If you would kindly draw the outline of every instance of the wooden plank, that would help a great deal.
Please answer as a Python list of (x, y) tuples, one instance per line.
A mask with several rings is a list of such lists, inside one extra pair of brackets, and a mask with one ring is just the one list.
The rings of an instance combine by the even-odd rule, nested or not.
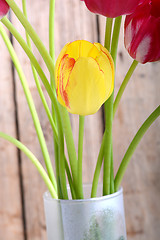
[[(88, 15), (88, 12), (81, 2), (77, 1), (68, 1), (64, 0), (60, 2), (56, 0), (56, 23), (55, 27), (56, 55), (57, 56), (64, 44), (71, 41), (82, 38), (92, 41), (96, 41), (96, 20), (94, 15)], [(22, 153), (22, 162), (24, 185), (25, 207), (26, 218), (27, 238), (29, 240), (35, 240), (46, 239), (42, 195), (46, 188), (42, 180), (32, 164), (29, 161)], [(93, 167), (94, 167), (98, 152), (102, 132), (101, 123), (101, 113), (99, 113), (92, 118), (89, 116), (87, 120), (86, 129), (84, 149), (84, 181), (87, 182), (91, 180), (93, 176), (92, 159), (94, 157)], [(18, 116), (21, 141), (29, 147), (35, 154), (42, 163), (43, 160), (31, 118), (28, 109), (24, 95), (17, 76), (16, 77), (17, 96), (18, 108)], [(14, 42), (15, 48), (21, 62), (29, 84), (32, 93), (45, 135), (46, 140), (52, 159), (54, 159), (53, 151), (52, 136), (50, 127), (38, 96), (29, 66), (29, 62), (21, 50), (16, 42)], [(29, 11), (29, 17), (30, 21), (45, 44), (48, 48), (48, 12), (49, 0), (47, 5), (43, 0), (32, 1), (27, 1)], [(78, 129), (76, 116), (71, 119), (75, 139), (77, 140)], [(20, 26), (16, 18), (13, 16), (12, 20), (17, 29), (24, 35), (24, 31)], [(35, 53), (41, 63), (43, 68), (45, 69), (41, 59), (35, 50)], [(96, 127), (98, 127), (99, 131), (97, 134)], [(20, 5), (20, 0), (16, 2)], [(86, 168), (90, 170), (86, 173)], [(88, 149), (88, 145), (90, 145), (90, 150)], [(91, 132), (93, 128), (95, 131)]]
[[(160, 211), (157, 200), (160, 196), (159, 178), (160, 172), (160, 164), (159, 160), (160, 150), (159, 132), (160, 126), (160, 120), (157, 120), (148, 131), (133, 156), (126, 173), (122, 184), (124, 188), (125, 196), (126, 219), (128, 235), (128, 239), (131, 240), (159, 239), (160, 230), (158, 227), (160, 224)], [(159, 72), (160, 63), (150, 63), (143, 65), (139, 64), (128, 86), (120, 103), (119, 108), (115, 116), (114, 125), (114, 151), (115, 169), (117, 170), (121, 160), (123, 157), (126, 150), (139, 127), (149, 115), (158, 105), (160, 101), (159, 88), (160, 90), (160, 70)], [(124, 48), (123, 39), (123, 22), (120, 38), (117, 63), (117, 70), (115, 92), (116, 95), (122, 81), (131, 64), (132, 60)], [(101, 40), (103, 43), (105, 26), (105, 18), (100, 18)]]
[[(0, 201), (0, 233), (1, 239), (12, 240), (24, 240), (23, 230), (22, 213), (21, 203), (19, 175), (18, 156), (16, 148), (12, 145), (1, 139), (0, 140)], [(12, 76), (11, 61), (6, 47), (0, 35), (0, 98), (0, 130), (16, 138), (15, 110), (13, 94), (13, 81)]]
[[(25, 218), (26, 222), (26, 230), (27, 240), (34, 239), (34, 240), (47, 239), (46, 235), (46, 231), (42, 196), (46, 189), (45, 185), (42, 180), (39, 174), (35, 168), (25, 156), (21, 153), (22, 162), (22, 166), (24, 189)], [(41, 163), (43, 163), (43, 159), (41, 151), (34, 127), (33, 123), (21, 85), (18, 77), (16, 74), (17, 104), (18, 102), (18, 118), (20, 133), (20, 138), (23, 143), (34, 153)], [(53, 150), (51, 129), (48, 123), (48, 120), (44, 111), (42, 107), (40, 99), (38, 95), (32, 74), (29, 60), (28, 59), (16, 41), (14, 41), (14, 44), (16, 51), (21, 63), (31, 91), (36, 107), (37, 111), (39, 115), (46, 140), (49, 149), (50, 149), (51, 157), (53, 160)], [(44, 1), (27, 1), (28, 10), (28, 16), (32, 24), (36, 26), (36, 30), (44, 42), (48, 44), (48, 40), (46, 32), (48, 32), (47, 25), (47, 18), (48, 8)], [(12, 21), (25, 39), (25, 34), (24, 30), (19, 23), (15, 16), (12, 16)], [(42, 61), (36, 50), (35, 53), (38, 57), (39, 62)], [(21, 0), (15, 2), (21, 6)], [(41, 66), (45, 68), (43, 63)]]

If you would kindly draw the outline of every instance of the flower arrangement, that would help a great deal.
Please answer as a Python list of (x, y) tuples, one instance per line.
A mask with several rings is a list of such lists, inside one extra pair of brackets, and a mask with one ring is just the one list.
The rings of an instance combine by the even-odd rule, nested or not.
[[(117, 191), (120, 185), (129, 162), (137, 146), (144, 134), (150, 126), (160, 114), (160, 106), (148, 117), (135, 136), (128, 149), (122, 161), (115, 178), (114, 177), (113, 161), (112, 138), (112, 126), (113, 118), (117, 109), (120, 99), (131, 76), (139, 62), (143, 63), (157, 61), (160, 59), (160, 49), (159, 45), (160, 37), (160, 5), (158, 0), (141, 0), (134, 1), (124, 0), (119, 2), (115, 1), (97, 1), (86, 0), (84, 1), (89, 10), (95, 13), (101, 14), (107, 17), (105, 42), (104, 46), (98, 43), (92, 43), (82, 40), (73, 42), (66, 45), (62, 50), (55, 65), (54, 54), (54, 42), (52, 38), (53, 25), (54, 21), (54, 0), (50, 0), (50, 54), (48, 52), (30, 24), (27, 19), (26, 10), (26, 2), (23, 0), (23, 13), (13, 0), (0, 0), (0, 8), (1, 22), (5, 25), (17, 40), (26, 53), (30, 60), (38, 91), (53, 131), (54, 141), (56, 175), (54, 172), (46, 145), (44, 136), (39, 122), (37, 113), (24, 75), (22, 69), (15, 52), (5, 32), (4, 28), (0, 24), (0, 33), (5, 42), (20, 78), (33, 120), (42, 151), (43, 157), (46, 165), (47, 173), (32, 152), (20, 142), (12, 137), (0, 132), (1, 137), (11, 142), (26, 154), (36, 167), (44, 180), (53, 198), (68, 199), (67, 184), (67, 178), (69, 183), (73, 199), (83, 199), (82, 166), (83, 138), (85, 115), (96, 113), (103, 103), (105, 106), (105, 121), (106, 127), (98, 157), (92, 187), (91, 198), (96, 196), (99, 174), (103, 164), (103, 195), (108, 195)], [(125, 21), (125, 47), (134, 60), (124, 80), (114, 102), (114, 79), (116, 66), (116, 62), (118, 39), (122, 16), (127, 14)], [(26, 30), (27, 44), (15, 28), (5, 16), (8, 11), (10, 7)], [(76, 152), (68, 112), (79, 115), (79, 136), (78, 155)], [(30, 43), (30, 38), (32, 39), (43, 58), (49, 70), (51, 77), (51, 84), (48, 80), (32, 51)], [(48, 107), (38, 80), (38, 74), (47, 91), (52, 103), (52, 112)], [(69, 162), (67, 161), (64, 150), (64, 138), (66, 142)], [(114, 22), (113, 33), (112, 30), (113, 21)]]

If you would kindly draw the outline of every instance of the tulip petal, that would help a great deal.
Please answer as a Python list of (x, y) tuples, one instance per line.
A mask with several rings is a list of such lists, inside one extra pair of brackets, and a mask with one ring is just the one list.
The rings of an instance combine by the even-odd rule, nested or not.
[[(94, 44), (101, 52), (102, 53), (98, 55), (100, 56), (97, 56), (96, 60), (99, 65), (100, 65), (101, 69), (104, 73), (105, 77), (105, 79), (108, 79), (107, 84), (107, 88), (109, 89), (110, 87), (110, 91), (108, 92), (106, 92), (106, 99), (109, 98), (113, 91), (114, 87), (114, 63), (112, 58), (111, 55), (107, 49), (103, 47), (100, 43), (94, 43)], [(110, 81), (109, 79), (110, 77)]]
[(158, 0), (152, 0), (152, 4), (151, 15), (157, 18), (160, 17), (160, 1)]
[(117, 17), (123, 15), (132, 13), (140, 3), (144, 2), (146, 0), (84, 0), (85, 3), (87, 7), (91, 12), (103, 15), (107, 17), (111, 17), (112, 18)]
[(68, 54), (68, 56), (75, 59), (76, 61), (79, 57), (83, 56), (84, 57), (88, 57), (91, 50), (92, 50), (93, 46), (93, 44), (87, 41), (83, 40), (78, 40), (73, 42), (72, 41), (69, 45), (68, 43), (66, 54)]
[(69, 84), (68, 85), (66, 91), (69, 97), (70, 103), (70, 108), (68, 108), (68, 111), (75, 114), (86, 115), (92, 114), (96, 112), (100, 107), (105, 100), (106, 92), (106, 86), (103, 72), (99, 70), (99, 66), (96, 61), (92, 58), (88, 58), (80, 57), (75, 64), (75, 65), (70, 76)]
[(113, 90), (114, 84), (114, 66), (112, 58), (110, 54), (101, 44), (95, 43), (93, 44), (87, 41), (83, 40), (79, 40), (68, 44), (63, 48), (61, 53), (58, 58), (56, 64), (56, 88), (58, 101), (64, 106), (66, 107), (68, 111), (74, 114), (87, 115), (95, 113), (107, 99), (111, 94)]
[(151, 1), (146, 1), (143, 3), (138, 7), (137, 8), (134, 13), (126, 17), (125, 22), (124, 40), (125, 46), (128, 52), (131, 56), (133, 58), (138, 61), (142, 63), (151, 62), (160, 60), (160, 9), (160, 5), (159, 0), (149, 0)]

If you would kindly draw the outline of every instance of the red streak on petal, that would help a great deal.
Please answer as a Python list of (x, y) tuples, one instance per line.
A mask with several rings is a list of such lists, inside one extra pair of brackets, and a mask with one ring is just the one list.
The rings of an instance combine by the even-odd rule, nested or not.
[[(65, 54), (62, 59), (61, 62), (60, 70), (59, 85), (59, 89), (61, 96), (64, 101), (66, 106), (69, 108), (70, 108), (69, 99), (67, 92), (67, 90), (66, 90), (68, 86), (69, 82), (70, 75), (74, 66), (75, 62), (75, 59), (71, 58), (68, 57), (68, 54)], [(64, 83), (65, 78), (66, 80), (66, 75), (68, 75), (67, 78), (68, 76), (67, 82)]]
[(103, 73), (104, 75), (104, 71), (100, 68), (100, 64), (96, 61), (97, 60), (93, 58), (96, 62), (99, 68), (99, 71)]
[(68, 95), (66, 91), (64, 89), (63, 93), (63, 97), (65, 102), (65, 104), (69, 109), (70, 107), (70, 105)]
[[(114, 71), (114, 65), (112, 60), (109, 55), (105, 52), (101, 46), (100, 47), (100, 51), (103, 52), (108, 59), (112, 70), (113, 73)], [(93, 45), (94, 45), (94, 44), (93, 43)], [(102, 70), (102, 72), (103, 72), (103, 71)]]
[(111, 59), (107, 54), (106, 52), (101, 49), (101, 50), (107, 57), (109, 61), (112, 71), (113, 72), (114, 72), (114, 68), (113, 63)]

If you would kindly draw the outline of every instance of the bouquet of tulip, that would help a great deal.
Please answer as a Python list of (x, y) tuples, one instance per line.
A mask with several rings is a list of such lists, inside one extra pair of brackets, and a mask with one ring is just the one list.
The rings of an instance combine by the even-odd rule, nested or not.
[[(55, 174), (53, 169), (43, 133), (27, 82), (19, 61), (11, 43), (1, 23), (0, 26), (0, 33), (7, 47), (20, 79), (28, 104), (33, 120), (41, 148), (46, 167), (47, 173), (45, 170), (32, 152), (19, 141), (0, 131), (0, 137), (5, 139), (12, 143), (25, 153), (35, 166), (41, 175), (52, 197), (62, 199), (68, 199), (67, 182), (68, 181), (73, 199), (83, 199), (82, 164), (84, 123), (85, 115), (95, 114), (104, 103), (105, 113), (105, 129), (92, 184), (91, 197), (96, 197), (99, 177), (103, 163), (103, 195), (108, 195), (116, 192), (119, 188), (123, 177), (129, 162), (138, 144), (145, 133), (152, 123), (157, 119), (160, 114), (160, 106), (157, 107), (145, 121), (138, 131), (127, 150), (117, 172), (114, 178), (112, 139), (112, 124), (114, 116), (123, 93), (138, 63), (143, 63), (157, 61), (160, 59), (160, 0), (115, 0), (111, 1), (105, 0), (83, 0), (88, 8), (92, 12), (106, 16), (106, 26), (105, 43), (103, 47), (100, 43), (93, 43), (83, 40), (79, 40), (69, 43), (64, 46), (55, 64), (54, 49), (54, 20), (55, 0), (50, 0), (50, 18), (49, 27), (50, 44), (48, 52), (40, 39), (27, 19), (26, 0), (22, 0), (23, 11), (21, 11), (14, 0), (0, 0), (0, 13), (1, 21), (8, 29), (16, 39), (24, 50), (30, 61), (36, 85), (53, 132), (54, 149), (55, 157)], [(127, 51), (134, 60), (125, 77), (114, 101), (114, 89), (117, 49), (122, 15), (126, 15), (124, 30), (124, 41)], [(78, 153), (76, 153), (70, 121), (68, 112), (79, 115), (79, 132)], [(25, 29), (27, 42), (22, 37), (6, 16), (10, 7)], [(50, 73), (50, 81), (49, 81), (33, 53), (31, 46), (31, 39), (40, 53)], [(40, 85), (39, 78), (40, 78), (50, 98), (52, 105), (52, 109), (50, 110), (45, 99)], [(68, 160), (65, 154), (64, 147), (65, 141), (67, 146), (68, 156)]]

